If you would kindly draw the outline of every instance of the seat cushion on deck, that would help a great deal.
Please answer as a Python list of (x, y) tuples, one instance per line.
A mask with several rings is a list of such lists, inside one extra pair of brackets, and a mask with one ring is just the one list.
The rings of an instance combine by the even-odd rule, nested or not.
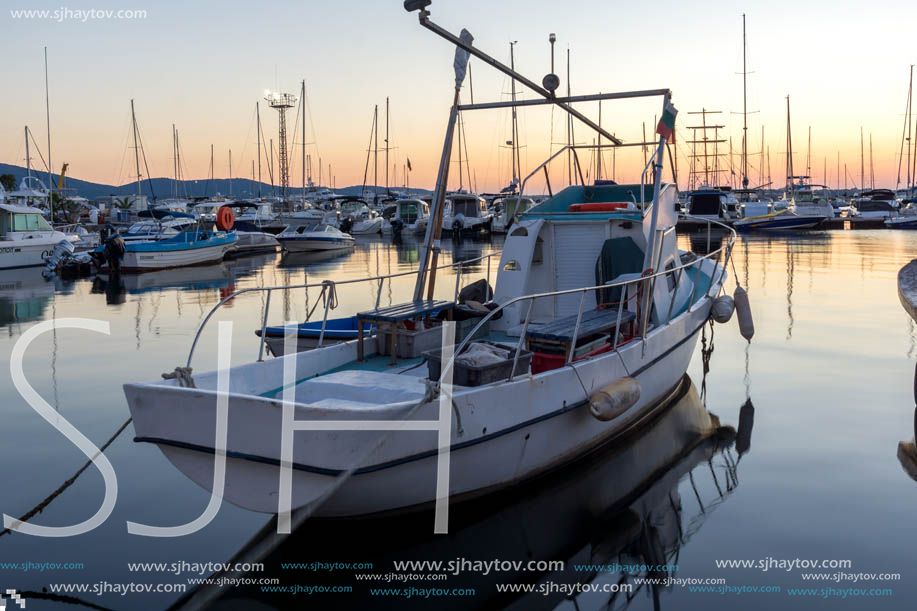
[[(324, 406), (361, 404), (367, 406), (382, 405), (405, 402), (418, 402), (424, 397), (426, 386), (420, 378), (389, 373), (361, 370), (346, 370), (315, 377), (299, 383), (296, 387), (295, 400), (299, 403)], [(277, 391), (274, 398), (282, 399), (282, 389)]]

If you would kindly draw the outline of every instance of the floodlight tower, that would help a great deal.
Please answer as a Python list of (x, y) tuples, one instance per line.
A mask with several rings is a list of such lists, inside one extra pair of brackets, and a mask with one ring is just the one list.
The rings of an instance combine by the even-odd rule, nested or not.
[(292, 94), (273, 92), (265, 90), (264, 99), (269, 103), (270, 107), (278, 111), (279, 119), (279, 150), (280, 182), (282, 199), (286, 199), (289, 186), (289, 170), (285, 114), (288, 109), (295, 106), (297, 102), (297, 98)]

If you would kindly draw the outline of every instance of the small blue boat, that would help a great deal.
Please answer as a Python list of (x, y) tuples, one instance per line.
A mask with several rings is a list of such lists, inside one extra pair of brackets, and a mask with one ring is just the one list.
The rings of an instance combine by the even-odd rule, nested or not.
[[(332, 319), (326, 320), (323, 345), (329, 345), (357, 339), (358, 335), (357, 316)], [(298, 324), (297, 338), (297, 353), (317, 347), (321, 338), (322, 326), (322, 320)], [(282, 356), (284, 352), (285, 327), (266, 327), (265, 332), (265, 342), (273, 356)], [(364, 322), (364, 337), (370, 337), (374, 332), (374, 325)], [(261, 329), (255, 331), (256, 335), (261, 336)]]

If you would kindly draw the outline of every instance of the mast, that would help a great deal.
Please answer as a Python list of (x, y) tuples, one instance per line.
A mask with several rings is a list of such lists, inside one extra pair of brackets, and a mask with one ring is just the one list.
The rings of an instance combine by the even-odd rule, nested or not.
[(861, 191), (865, 190), (865, 167), (864, 146), (864, 142), (863, 129), (861, 125), (861, 180), (860, 187)]
[(743, 30), (743, 123), (743, 138), (742, 145), (743, 175), (742, 182), (743, 188), (747, 188), (749, 183), (748, 176), (747, 143), (747, 76), (746, 53), (747, 48), (746, 37), (746, 17), (744, 12), (742, 16)]
[(229, 149), (229, 195), (231, 198), (233, 194), (232, 191), (232, 158), (231, 149)]
[(45, 45), (44, 50), (45, 76), (46, 94), (46, 118), (47, 136), (48, 158), (48, 180), (49, 200), (50, 218), (53, 224), (54, 215), (53, 198), (52, 166), (51, 155), (51, 139), (50, 120), (49, 97), (47, 48)]
[(378, 197), (377, 189), (378, 185), (378, 105), (375, 105), (374, 114), (374, 144), (373, 148), (374, 164), (373, 196), (374, 203)]
[(385, 178), (386, 194), (389, 194), (389, 120), (390, 116), (389, 107), (389, 98), (387, 95), (386, 100), (386, 118), (385, 141), (384, 139), (385, 147), (385, 154), (386, 176)]
[[(596, 171), (595, 180), (597, 181), (601, 179), (602, 153), (601, 147), (602, 143), (601, 139), (602, 137), (600, 131), (597, 138), (596, 159)], [(602, 123), (602, 101), (600, 99), (599, 101), (598, 123), (600, 127)]]
[(908, 162), (907, 177), (907, 186), (909, 191), (909, 197), (913, 195), (910, 191), (913, 191), (914, 179), (912, 164), (911, 144), (913, 140), (912, 132), (913, 98), (912, 94), (913, 76), (913, 71), (914, 65), (910, 65), (910, 75), (908, 99), (907, 126), (907, 135), (908, 139), (907, 146), (908, 150), (907, 155)]
[(257, 143), (256, 147), (258, 150), (258, 172), (257, 176), (258, 184), (258, 198), (261, 199), (262, 195), (261, 158), (261, 153), (262, 141), (261, 130), (260, 113), (259, 102), (256, 101), (257, 133)]
[(177, 198), (178, 189), (177, 186), (177, 177), (178, 173), (177, 168), (178, 161), (177, 160), (177, 151), (176, 134), (175, 125), (173, 122), (172, 126), (173, 146), (173, 178), (172, 193), (173, 197)]
[(459, 190), (463, 190), (463, 179), (462, 156), (462, 115), (460, 111), (457, 116), (458, 146), (458, 155), (459, 175), (460, 179)]
[(209, 195), (212, 185), (214, 177), (214, 147), (211, 143), (210, 150), (210, 173), (208, 187), (208, 195)]
[[(568, 148), (567, 155), (568, 177), (568, 186), (573, 186), (573, 175), (572, 168), (573, 164), (572, 157), (572, 149)], [(567, 144), (569, 148), (573, 143), (573, 130), (572, 117), (567, 113)], [(567, 53), (567, 97), (571, 97), (570, 68), (570, 50), (568, 46)]]
[(137, 128), (134, 105), (134, 100), (131, 99), (132, 128), (135, 152), (135, 162), (137, 182), (137, 186), (138, 206), (141, 196), (141, 176), (139, 164), (139, 152)]
[(302, 200), (306, 202), (306, 79), (302, 79), (302, 95), (300, 96), (302, 100)]
[(790, 96), (786, 95), (787, 105), (787, 173), (787, 184), (786, 188), (789, 193), (792, 189), (792, 181), (794, 173), (793, 166), (793, 158), (791, 132), (790, 103)]
[(807, 157), (807, 175), (811, 177), (811, 126), (809, 126), (808, 131)]
[(870, 144), (869, 148), (870, 152), (870, 169), (871, 189), (875, 189), (874, 172), (873, 155), (873, 151), (872, 134), (870, 134)]
[(29, 129), (26, 125), (24, 129), (25, 139), (26, 153), (27, 169), (27, 173), (30, 180), (31, 178), (31, 163), (29, 143)]
[[(515, 78), (511, 78), (511, 99), (513, 103), (511, 118), (512, 120), (512, 146), (511, 150), (512, 156), (512, 184), (514, 188), (518, 188), (519, 175), (521, 168), (519, 168), (518, 142), (517, 109), (515, 105), (516, 99), (516, 82)], [(513, 41), (509, 43), (510, 45), (510, 62), (511, 68), (514, 72), (514, 46), (519, 41)]]

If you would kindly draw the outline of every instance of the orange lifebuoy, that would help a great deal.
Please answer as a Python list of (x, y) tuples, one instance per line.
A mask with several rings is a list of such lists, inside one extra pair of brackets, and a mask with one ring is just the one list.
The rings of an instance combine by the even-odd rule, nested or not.
[(222, 231), (227, 231), (231, 230), (234, 224), (234, 215), (232, 209), (226, 206), (223, 206), (218, 209), (216, 221), (217, 227)]
[(569, 212), (605, 212), (616, 211), (621, 209), (625, 209), (629, 206), (629, 202), (598, 202), (596, 203), (579, 203), (570, 205), (568, 209)]

